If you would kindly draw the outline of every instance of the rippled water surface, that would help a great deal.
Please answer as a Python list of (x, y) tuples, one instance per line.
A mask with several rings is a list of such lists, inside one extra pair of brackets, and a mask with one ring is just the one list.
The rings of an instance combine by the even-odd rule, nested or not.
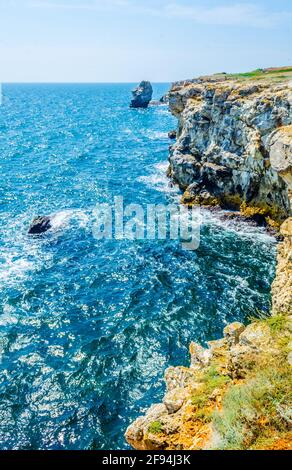
[[(188, 364), (188, 346), (191, 340), (206, 341), (220, 337), (225, 323), (234, 320), (245, 321), (256, 310), (268, 309), (270, 284), (274, 274), (274, 240), (259, 229), (231, 222), (221, 222), (218, 215), (205, 211), (200, 248), (195, 252), (183, 251), (179, 241), (96, 241), (92, 234), (93, 210), (97, 202), (111, 202), (114, 195), (122, 195), (127, 203), (164, 203), (178, 201), (179, 191), (171, 187), (165, 175), (168, 150), (167, 132), (177, 124), (164, 105), (139, 111), (128, 108), (132, 85), (3, 85), (4, 98), (0, 111), (0, 213), (0, 448), (5, 449), (105, 449), (127, 448), (123, 434), (130, 421), (163, 395), (163, 371), (168, 365)], [(32, 218), (39, 214), (54, 214), (54, 229), (44, 237), (30, 239), (26, 233)], [(156, 99), (167, 90), (168, 85), (155, 85)]]

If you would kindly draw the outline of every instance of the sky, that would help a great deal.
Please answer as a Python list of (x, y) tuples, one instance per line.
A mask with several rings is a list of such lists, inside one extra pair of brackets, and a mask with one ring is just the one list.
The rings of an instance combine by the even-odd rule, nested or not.
[(216, 72), (240, 72), (271, 66), (292, 65), (292, 0), (99, 0), (0, 0), (0, 82), (137, 82), (143, 79), (155, 82), (170, 82)]

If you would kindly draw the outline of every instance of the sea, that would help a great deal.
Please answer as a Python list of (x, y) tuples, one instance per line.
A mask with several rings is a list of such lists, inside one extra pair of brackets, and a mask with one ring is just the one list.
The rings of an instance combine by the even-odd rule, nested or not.
[[(160, 402), (165, 391), (163, 375), (168, 366), (189, 365), (189, 345), (192, 340), (203, 344), (221, 337), (224, 326), (233, 321), (248, 322), (251, 317), (270, 310), (270, 288), (275, 272), (276, 240), (262, 229), (228, 218), (223, 211), (201, 210), (202, 221), (199, 247), (193, 251), (185, 250), (179, 239), (129, 240), (97, 239), (93, 230), (95, 209), (98, 204), (111, 204), (115, 196), (123, 197), (125, 204), (154, 205), (180, 204), (181, 192), (166, 176), (170, 141), (167, 133), (178, 125), (165, 104), (138, 110), (129, 108), (133, 84), (3, 84), (0, 115), (0, 449), (130, 449), (123, 436), (127, 426), (151, 405)], [(38, 214), (52, 217), (52, 229), (41, 236), (28, 236), (28, 228)], [(154, 84), (154, 98), (159, 99), (169, 88), (171, 84)]]

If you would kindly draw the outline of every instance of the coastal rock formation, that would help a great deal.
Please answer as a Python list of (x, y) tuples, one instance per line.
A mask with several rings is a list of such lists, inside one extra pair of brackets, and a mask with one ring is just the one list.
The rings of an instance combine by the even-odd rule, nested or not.
[(280, 231), (285, 240), (280, 244), (278, 248), (277, 269), (276, 278), (272, 286), (273, 310), (274, 315), (280, 312), (288, 315), (292, 315), (292, 217), (288, 218), (282, 226)]
[(165, 95), (160, 98), (160, 100), (161, 104), (169, 104), (169, 93), (166, 93)]
[(207, 348), (195, 343), (190, 344), (190, 367), (171, 367), (165, 372), (166, 392), (162, 403), (155, 405), (130, 425), (125, 434), (128, 443), (136, 449), (179, 450), (234, 449), (291, 450), (292, 424), (291, 378), (292, 356), (292, 166), (292, 104), (291, 85), (281, 79), (267, 79), (267, 74), (278, 70), (258, 71), (261, 80), (248, 80), (224, 74), (177, 83), (173, 86), (169, 95), (171, 112), (179, 118), (178, 140), (171, 148), (169, 174), (184, 191), (183, 202), (187, 204), (218, 205), (241, 210), (243, 215), (258, 222), (280, 225), (282, 240), (279, 245), (276, 277), (272, 287), (272, 314), (255, 319), (247, 326), (237, 322), (227, 326), (221, 339), (209, 342)]
[(170, 131), (168, 134), (169, 139), (174, 140), (177, 138), (177, 134), (176, 130), (172, 130), (174, 131)]
[(33, 221), (30, 227), (28, 232), (30, 235), (37, 234), (41, 234), (46, 232), (52, 228), (51, 221), (50, 217), (44, 216), (37, 216)]
[[(290, 427), (291, 423), (288, 394), (291, 375), (291, 366), (288, 361), (290, 351), (282, 344), (290, 344), (292, 337), (292, 317), (278, 316), (252, 323), (246, 327), (239, 323), (228, 325), (224, 331), (224, 338), (210, 342), (206, 349), (192, 342), (190, 349), (191, 357), (191, 367), (171, 367), (165, 372), (166, 392), (162, 403), (154, 405), (146, 412), (145, 416), (140, 417), (129, 426), (126, 433), (126, 439), (131, 446), (139, 450), (204, 450), (217, 448), (240, 448), (244, 449), (271, 448), (276, 444), (283, 449), (290, 449), (291, 443)], [(284, 408), (280, 405), (279, 394), (287, 394)]]
[(130, 106), (132, 108), (147, 108), (152, 99), (153, 91), (151, 83), (147, 81), (142, 81), (137, 88), (136, 88), (132, 91), (133, 97)]
[(258, 214), (268, 222), (274, 221), (280, 225), (290, 211), (287, 183), (284, 179), (291, 169), (292, 90), (290, 82), (269, 80), (266, 76), (261, 80), (244, 80), (224, 75), (200, 78), (194, 81), (174, 84), (169, 94), (170, 110), (179, 119), (178, 139), (171, 149), (169, 174), (185, 192), (183, 202), (187, 204), (217, 205), (241, 211), (248, 216)]

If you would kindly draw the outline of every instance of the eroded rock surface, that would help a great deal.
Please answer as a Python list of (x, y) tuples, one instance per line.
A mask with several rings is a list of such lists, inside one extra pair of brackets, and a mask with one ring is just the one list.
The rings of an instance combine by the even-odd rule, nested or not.
[(292, 219), (291, 215), (292, 189), (292, 103), (291, 86), (288, 82), (262, 80), (256, 81), (243, 81), (220, 75), (176, 83), (169, 93), (170, 110), (179, 120), (177, 140), (171, 148), (169, 174), (185, 192), (182, 201), (187, 204), (218, 205), (241, 209), (242, 214), (259, 222), (261, 217), (268, 223), (282, 224), (280, 230), (283, 240), (279, 245), (276, 277), (272, 287), (272, 316), (254, 321), (246, 326), (237, 322), (226, 326), (223, 338), (209, 342), (207, 349), (196, 343), (190, 345), (190, 367), (170, 367), (165, 373), (166, 392), (162, 403), (154, 406), (127, 428), (126, 439), (136, 449), (174, 450), (245, 449), (291, 450), (291, 406), (292, 326)]
[(142, 81), (137, 88), (136, 88), (132, 91), (133, 97), (130, 106), (132, 108), (147, 108), (152, 99), (153, 91), (151, 83), (147, 81)]
[(282, 313), (286, 315), (292, 315), (292, 217), (289, 217), (281, 227), (281, 233), (284, 238), (284, 242), (280, 243), (278, 248), (277, 269), (276, 277), (272, 287), (273, 307), (273, 313), (275, 314)]
[[(136, 449), (157, 450), (202, 450), (215, 448), (218, 440), (212, 421), (213, 414), (221, 411), (223, 398), (229, 388), (245, 383), (248, 378), (253, 377), (254, 370), (260, 370), (273, 358), (276, 362), (286, 360), (289, 352), (283, 353), (282, 348), (276, 340), (268, 322), (259, 321), (250, 324), (246, 327), (238, 322), (227, 326), (224, 332), (224, 338), (209, 343), (209, 347), (205, 349), (194, 343), (190, 346), (191, 360), (191, 368), (181, 367), (171, 367), (165, 372), (166, 392), (162, 403), (152, 406), (143, 417), (140, 417), (130, 425), (126, 432), (126, 438), (129, 444)], [(288, 326), (281, 338), (291, 339), (291, 318), (290, 321), (290, 333)]]
[(44, 216), (37, 216), (33, 221), (30, 227), (28, 232), (30, 235), (34, 235), (41, 234), (46, 232), (52, 228), (51, 220), (50, 217)]
[(187, 204), (216, 205), (234, 209), (240, 209), (249, 216), (257, 213), (267, 219), (282, 222), (290, 211), (287, 183), (291, 173), (292, 91), (290, 82), (276, 82), (262, 79), (257, 82), (239, 80), (221, 75), (219, 76), (201, 78), (194, 81), (175, 84), (169, 93), (170, 110), (179, 120), (177, 141), (171, 148), (169, 173), (185, 192), (183, 202)]

